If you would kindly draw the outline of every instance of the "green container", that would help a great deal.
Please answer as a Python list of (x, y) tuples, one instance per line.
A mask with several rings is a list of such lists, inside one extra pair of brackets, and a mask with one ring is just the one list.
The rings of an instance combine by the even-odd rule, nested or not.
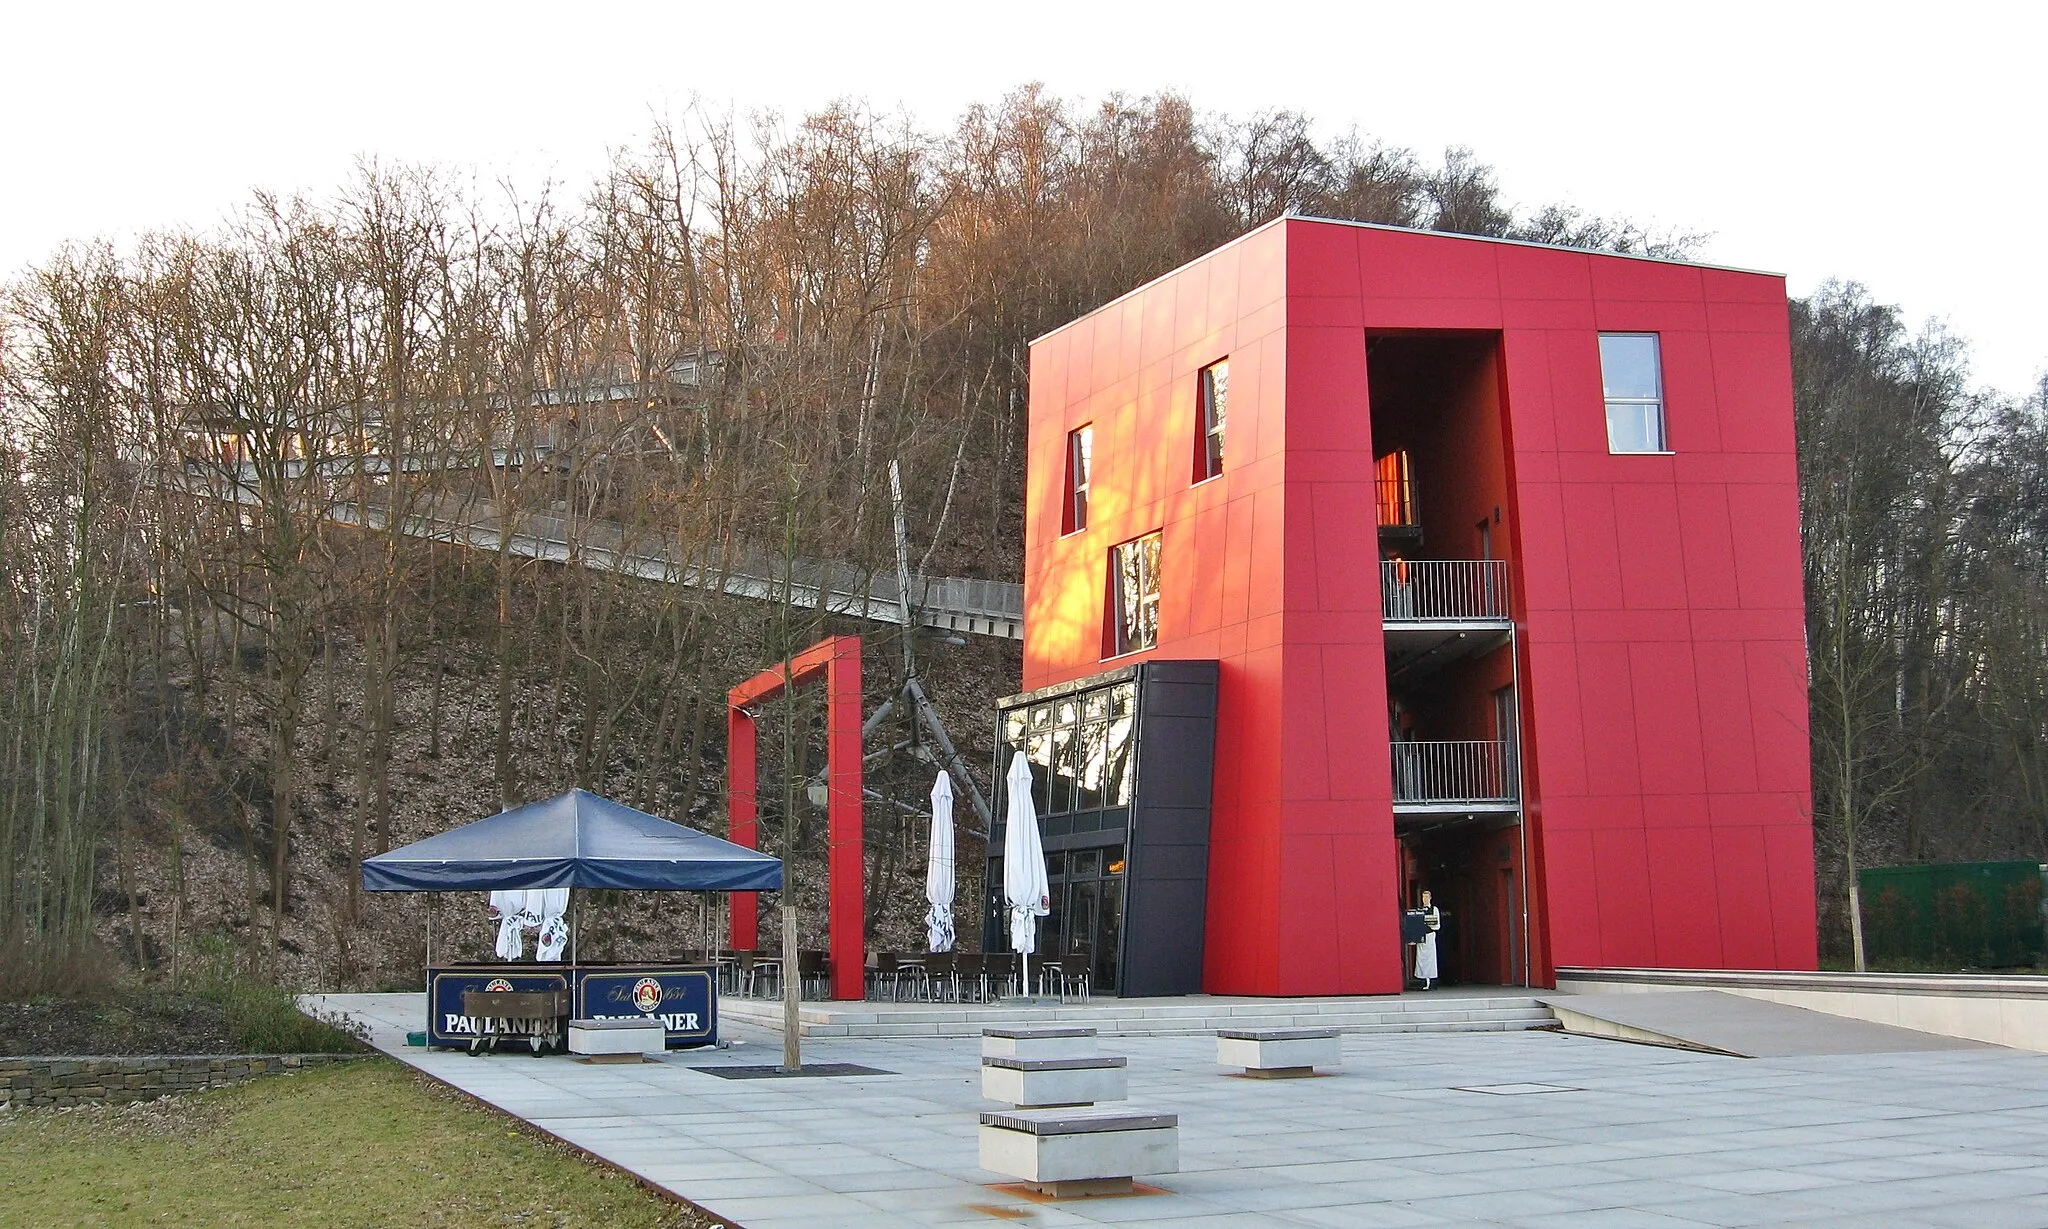
[(413, 1047), (423, 1047), (427, 1045), (427, 1034), (423, 1031), (411, 1031), (406, 1034), (406, 1045)]
[(1874, 968), (2017, 968), (2038, 966), (2044, 949), (2043, 868), (2039, 863), (2014, 861), (1923, 865), (1862, 869), (1859, 879), (1867, 961)]

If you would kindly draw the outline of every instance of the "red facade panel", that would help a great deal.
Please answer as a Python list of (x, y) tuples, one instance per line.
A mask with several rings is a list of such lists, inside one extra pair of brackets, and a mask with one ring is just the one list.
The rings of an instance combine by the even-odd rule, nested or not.
[[(1159, 636), (1149, 655), (1221, 662), (1204, 983), (1211, 992), (1286, 994), (1396, 991), (1402, 984), (1399, 870), (1374, 495), (1373, 336), (1491, 347), (1498, 374), (1489, 399), (1459, 403), (1499, 428), (1493, 453), (1442, 444), (1466, 485), (1501, 490), (1490, 549), (1514, 567), (1526, 849), (1497, 841), (1505, 873), (1528, 875), (1538, 982), (1555, 963), (1812, 968), (1814, 945), (1796, 482), (1784, 289), (1777, 277), (1568, 250), (1291, 218), (1258, 230), (1033, 343), (1026, 545), (1027, 630), (1023, 684), (1031, 689), (1101, 670), (1109, 547), (1154, 530), (1162, 533)], [(1597, 334), (1604, 330), (1658, 334), (1670, 456), (1609, 453)], [(1231, 365), (1222, 475), (1194, 483), (1197, 371), (1222, 358)], [(1092, 422), (1097, 440), (1087, 528), (1061, 536), (1066, 433)], [(1498, 900), (1474, 909), (1506, 925)]]

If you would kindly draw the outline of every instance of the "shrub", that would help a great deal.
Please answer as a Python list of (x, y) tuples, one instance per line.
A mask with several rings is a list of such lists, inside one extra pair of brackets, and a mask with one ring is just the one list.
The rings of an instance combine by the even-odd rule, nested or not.
[(316, 1017), (300, 1011), (295, 992), (244, 972), (238, 966), (231, 944), (217, 937), (201, 943), (202, 961), (192, 989), (197, 996), (221, 1006), (228, 1027), (245, 1050), (252, 1053), (330, 1053), (354, 1051), (363, 1047), (362, 1027), (336, 1017)]

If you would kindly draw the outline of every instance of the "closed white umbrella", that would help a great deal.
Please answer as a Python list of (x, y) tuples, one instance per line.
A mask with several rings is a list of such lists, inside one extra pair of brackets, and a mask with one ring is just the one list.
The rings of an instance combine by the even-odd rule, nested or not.
[(1014, 755), (1007, 775), (1008, 813), (1004, 852), (1004, 893), (1008, 914), (1011, 948), (1023, 956), (1023, 985), (1029, 993), (1029, 956), (1035, 949), (1036, 919), (1049, 913), (1049, 883), (1040, 832), (1033, 802), (1031, 765), (1021, 750)]
[(952, 788), (948, 774), (941, 770), (931, 791), (931, 823), (926, 886), (927, 898), (930, 905), (927, 916), (928, 946), (933, 953), (951, 951), (956, 940), (952, 913), (955, 891), (955, 859)]

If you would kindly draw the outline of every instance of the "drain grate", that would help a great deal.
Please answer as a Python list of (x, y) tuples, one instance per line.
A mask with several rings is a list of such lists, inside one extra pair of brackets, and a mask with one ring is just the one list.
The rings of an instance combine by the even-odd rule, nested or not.
[(1501, 1096), (1583, 1091), (1583, 1089), (1539, 1083), (1528, 1083), (1524, 1082), (1474, 1086), (1455, 1087), (1451, 1091), (1457, 1091)]
[(898, 1073), (849, 1063), (807, 1064), (793, 1072), (776, 1065), (740, 1066), (698, 1066), (689, 1069), (732, 1080), (890, 1075)]

